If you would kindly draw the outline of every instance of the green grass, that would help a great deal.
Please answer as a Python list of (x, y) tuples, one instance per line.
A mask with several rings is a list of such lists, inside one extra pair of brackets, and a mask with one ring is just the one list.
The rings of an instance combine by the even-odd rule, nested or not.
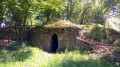
[(86, 51), (71, 51), (65, 50), (65, 52), (60, 52), (55, 54), (44, 52), (43, 50), (36, 47), (33, 47), (24, 45), (22, 46), (18, 45), (14, 45), (14, 46), (6, 48), (5, 47), (1, 48), (0, 49), (0, 67), (116, 67), (120, 64), (116, 64), (111, 61), (110, 61), (103, 59), (96, 59), (92, 56), (90, 56), (90, 53)]

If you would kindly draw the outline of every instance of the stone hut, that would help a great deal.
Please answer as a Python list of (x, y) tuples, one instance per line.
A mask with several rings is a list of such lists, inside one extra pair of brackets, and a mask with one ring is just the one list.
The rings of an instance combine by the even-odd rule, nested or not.
[(45, 27), (40, 28), (36, 28), (29, 31), (29, 38), (28, 38), (30, 43), (33, 45), (38, 47), (44, 50), (49, 51), (56, 52), (56, 50), (72, 49), (78, 50), (80, 49), (91, 50), (91, 45), (86, 42), (83, 40), (82, 41), (83, 35), (83, 34), (80, 27), (75, 24), (71, 23), (72, 22), (61, 20), (60, 20), (56, 21), (56, 22), (45, 25)]

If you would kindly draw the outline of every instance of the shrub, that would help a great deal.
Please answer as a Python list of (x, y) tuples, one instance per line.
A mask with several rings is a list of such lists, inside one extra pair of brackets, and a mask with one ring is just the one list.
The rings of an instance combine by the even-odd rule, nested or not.
[(120, 39), (118, 39), (113, 43), (116, 45), (120, 47)]
[(18, 50), (22, 48), (22, 45), (19, 45), (15, 43), (16, 44), (13, 44), (7, 48), (10, 50)]
[(119, 48), (114, 51), (113, 52), (114, 55), (116, 56), (120, 56), (120, 48)]
[(111, 28), (109, 28), (110, 33), (116, 35), (120, 35), (120, 32), (115, 30)]
[(107, 44), (113, 44), (114, 42), (114, 40), (112, 38), (108, 37), (102, 41)]
[(96, 26), (94, 27), (93, 28), (90, 33), (89, 35), (90, 37), (91, 38), (98, 41), (101, 41), (107, 44), (113, 44), (114, 42), (115, 41), (111, 38), (109, 38), (111, 37), (104, 32), (104, 27)]
[(91, 31), (89, 35), (90, 37), (91, 38), (95, 40), (100, 41), (106, 37), (106, 34), (104, 32), (104, 28), (98, 27), (100, 26), (95, 26)]

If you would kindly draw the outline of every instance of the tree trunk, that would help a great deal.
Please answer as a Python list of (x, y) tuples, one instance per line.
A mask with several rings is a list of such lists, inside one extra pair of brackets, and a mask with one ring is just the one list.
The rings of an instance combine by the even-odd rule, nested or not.
[(30, 16), (31, 27), (32, 25), (33, 21), (32, 23), (32, 18)]

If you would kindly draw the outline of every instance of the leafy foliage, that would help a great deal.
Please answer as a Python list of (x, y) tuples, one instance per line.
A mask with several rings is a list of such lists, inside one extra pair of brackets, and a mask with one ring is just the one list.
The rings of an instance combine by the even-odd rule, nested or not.
[[(19, 0), (13, 0), (5, 1), (7, 0), (2, 0), (0, 3), (1, 3), (0, 7), (1, 11), (0, 10), (0, 15), (3, 16), (4, 20), (5, 23), (11, 25), (9, 24), (16, 25), (14, 24), (18, 25), (31, 23), (32, 26), (33, 21), (37, 19), (40, 21), (36, 23), (47, 23), (45, 22), (49, 21), (54, 18), (60, 18), (64, 19), (68, 18), (67, 19), (72, 21), (76, 23), (82, 23), (80, 24), (91, 22), (92, 20), (96, 20), (96, 23), (104, 23), (106, 15), (110, 12), (112, 7), (117, 6), (120, 1), (118, 0), (97, 0), (99, 1), (95, 0), (27, 0), (23, 1)], [(7, 20), (10, 19), (9, 21)]]
[(106, 34), (104, 32), (104, 28), (103, 28), (96, 26), (91, 30), (91, 31), (89, 35), (90, 35), (90, 37), (96, 40), (101, 41), (101, 39), (102, 39), (106, 38)]
[(93, 27), (93, 28), (89, 34), (90, 38), (95, 39), (93, 40), (101, 41), (108, 44), (111, 44), (115, 41), (113, 39), (108, 36), (110, 35), (107, 35), (104, 31), (104, 27), (97, 26)]
[(118, 39), (113, 43), (120, 47), (120, 39)]
[(62, 1), (64, 0), (46, 0), (48, 1), (43, 1), (41, 2), (42, 6), (41, 4), (42, 9), (40, 11), (39, 16), (38, 14), (37, 19), (43, 20), (43, 22), (47, 22), (54, 18), (61, 18), (62, 16), (63, 11), (65, 8), (64, 9), (65, 4), (64, 6), (65, 2)]
[(112, 53), (116, 56), (120, 56), (120, 48), (117, 49)]

